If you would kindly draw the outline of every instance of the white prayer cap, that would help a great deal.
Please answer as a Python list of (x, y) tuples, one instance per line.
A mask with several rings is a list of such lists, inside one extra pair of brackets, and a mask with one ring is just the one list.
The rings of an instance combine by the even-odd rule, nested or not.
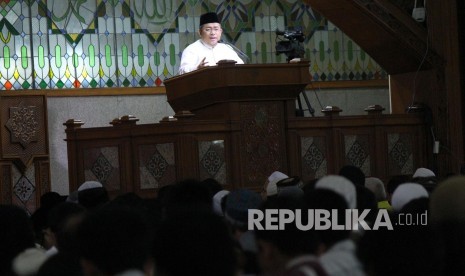
[(85, 181), (83, 184), (82, 183), (78, 189), (78, 193), (79, 192), (90, 189), (97, 188), (102, 188), (103, 186), (100, 182), (96, 181)]
[(426, 168), (418, 168), (415, 172), (413, 176), (413, 178), (422, 177), (434, 177), (436, 176), (434, 172)]
[(231, 192), (227, 190), (219, 190), (213, 197), (213, 209), (214, 213), (220, 216), (224, 216), (224, 211), (221, 204), (223, 198)]
[(355, 209), (357, 205), (356, 189), (353, 183), (345, 177), (337, 175), (328, 175), (321, 178), (316, 182), (315, 187), (317, 189), (326, 189), (331, 190), (342, 196), (347, 202), (349, 209)]
[(385, 189), (384, 184), (381, 179), (374, 177), (367, 177), (365, 180), (365, 187), (372, 191), (375, 195), (377, 202), (385, 200), (387, 198)]
[(48, 256), (46, 254), (44, 250), (37, 248), (28, 248), (14, 258), (12, 265), (13, 270), (17, 275), (22, 276), (37, 275), (36, 274), (43, 263), (47, 260)]
[(277, 181), (290, 177), (285, 174), (281, 172), (277, 171), (273, 172), (268, 178), (269, 183), (270, 182), (275, 180), (279, 180)]
[(415, 199), (425, 197), (429, 197), (428, 191), (421, 185), (416, 183), (405, 183), (398, 186), (393, 193), (391, 202), (394, 211), (399, 212), (406, 204)]
[(277, 195), (278, 191), (277, 186), (276, 184), (280, 181), (284, 179), (289, 178), (287, 175), (278, 171), (274, 171), (268, 178), (268, 183), (266, 189), (266, 195), (268, 196), (272, 196)]

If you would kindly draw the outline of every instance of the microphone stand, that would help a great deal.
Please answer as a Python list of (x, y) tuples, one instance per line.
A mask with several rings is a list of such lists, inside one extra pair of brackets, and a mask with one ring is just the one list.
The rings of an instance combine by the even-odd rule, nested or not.
[(245, 63), (250, 63), (250, 60), (248, 56), (242, 51), (233, 44), (228, 42), (224, 40), (220, 40), (219, 42), (227, 45), (231, 48), (238, 54), (240, 58), (244, 60)]

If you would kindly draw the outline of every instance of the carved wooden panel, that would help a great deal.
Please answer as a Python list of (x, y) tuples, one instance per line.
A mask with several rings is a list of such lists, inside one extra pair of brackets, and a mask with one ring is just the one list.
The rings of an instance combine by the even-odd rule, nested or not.
[(0, 96), (1, 116), (1, 124), (3, 127), (1, 134), (2, 143), (1, 150), (1, 159), (15, 159), (21, 171), (25, 171), (28, 166), (32, 163), (34, 157), (39, 156), (48, 156), (48, 145), (46, 123), (46, 119), (45, 96)]
[(0, 203), (5, 204), (14, 204), (23, 208), (29, 213), (33, 213), (39, 205), (40, 196), (46, 192), (50, 191), (50, 179), (48, 155), (48, 139), (46, 107), (46, 98), (42, 95), (9, 95), (7, 96), (0, 96), (0, 123), (2, 127), (0, 131), (1, 140), (0, 155), (1, 166), (0, 169)]
[(413, 135), (410, 133), (389, 133), (387, 135), (388, 171), (390, 175), (398, 175), (413, 174), (417, 166), (414, 161), (413, 150)]
[(368, 135), (344, 135), (344, 147), (345, 161), (344, 165), (353, 165), (361, 169), (367, 176), (371, 175), (371, 161), (373, 152), (371, 152), (370, 145), (370, 140)]
[(315, 178), (319, 178), (327, 174), (328, 174), (328, 162), (326, 154), (327, 150), (327, 141), (326, 137), (322, 136), (313, 136), (309, 137), (301, 137), (301, 151), (300, 153), (302, 170), (301, 174), (302, 180), (310, 180)]
[(12, 188), (11, 203), (15, 205), (23, 207), (28, 213), (32, 214), (36, 209), (38, 205), (38, 200), (40, 197), (40, 190), (36, 189), (41, 187), (36, 181), (35, 169), (34, 166), (30, 166), (24, 174), (14, 166), (12, 168)]
[(223, 184), (227, 183), (227, 167), (225, 155), (225, 140), (215, 140), (213, 141), (199, 141), (198, 145), (199, 151), (199, 175), (201, 180), (208, 178), (212, 178)]
[(283, 171), (286, 163), (286, 146), (284, 138), (285, 132), (282, 106), (274, 102), (272, 103), (249, 103), (240, 105), (240, 112), (242, 136), (241, 141), (241, 151), (243, 154), (241, 162), (242, 171), (242, 175), (246, 178), (245, 182), (249, 185), (254, 186), (260, 186), (269, 175), (274, 171)]
[(91, 180), (98, 181), (104, 185), (109, 192), (117, 191), (121, 190), (120, 171), (119, 152), (119, 148), (116, 146), (89, 148), (83, 149), (84, 173), (85, 181)]
[(140, 190), (156, 189), (166, 185), (173, 184), (176, 180), (176, 161), (175, 156), (174, 143), (162, 143), (158, 144), (145, 144), (139, 145), (138, 150), (139, 159), (138, 162), (138, 168), (140, 176)]

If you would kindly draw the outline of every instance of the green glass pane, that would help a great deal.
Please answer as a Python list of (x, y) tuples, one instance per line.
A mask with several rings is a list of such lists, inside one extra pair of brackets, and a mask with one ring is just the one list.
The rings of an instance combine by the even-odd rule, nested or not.
[(339, 42), (337, 41), (335, 41), (333, 46), (334, 50), (333, 52), (334, 54), (334, 59), (335, 61), (339, 61), (340, 59), (339, 44)]
[(175, 48), (174, 44), (170, 44), (169, 48), (170, 54), (169, 53), (170, 58), (170, 62), (171, 66), (175, 66), (176, 62), (176, 57)]
[(26, 69), (28, 66), (28, 61), (27, 50), (26, 46), (22, 46), (21, 49), (21, 63), (23, 68)]
[(365, 51), (361, 50), (360, 53), (360, 59), (363, 61), (367, 60), (366, 59), (366, 55)]
[(123, 82), (124, 87), (129, 87), (130, 83), (131, 84), (129, 80), (126, 78)]
[(75, 52), (73, 55), (73, 65), (76, 69), (79, 65), (79, 59), (77, 54)]
[(96, 80), (94, 79), (92, 79), (90, 83), (90, 85), (92, 88), (96, 88), (98, 84)]
[(60, 89), (64, 87), (64, 84), (60, 79), (56, 84), (59, 89), (60, 87)]
[(27, 81), (26, 81), (22, 84), (22, 88), (27, 89), (30, 87), (30, 83)]
[(262, 61), (262, 63), (266, 63), (267, 61), (267, 57), (266, 53), (267, 49), (267, 46), (265, 42), (264, 41), (261, 45)]
[(139, 45), (138, 48), (138, 63), (140, 67), (141, 65), (141, 68), (144, 64), (144, 57), (143, 52), (144, 50), (142, 45)]
[(111, 53), (111, 49), (110, 45), (107, 44), (105, 47), (105, 53), (106, 65), (107, 67), (111, 67), (112, 65)]
[(249, 41), (246, 45), (246, 53), (248, 57), (251, 57), (252, 55), (252, 46), (250, 42)]
[(58, 45), (56, 45), (55, 50), (55, 63), (56, 67), (60, 68), (62, 64), (61, 61), (61, 47)]
[(89, 53), (89, 66), (91, 67), (95, 67), (95, 49), (93, 45), (89, 45), (88, 49)]
[(322, 60), (322, 63), (325, 59), (325, 50), (324, 48), (325, 46), (323, 41), (320, 41), (319, 44), (319, 58), (321, 62)]
[(348, 51), (348, 59), (349, 61), (353, 61), (354, 58), (353, 53), (353, 45), (352, 41), (349, 40), (348, 43), (347, 47)]
[(47, 84), (43, 79), (39, 84), (39, 86), (42, 90), (43, 89), (47, 88), (48, 85)]
[(4, 46), (3, 50), (4, 62), (4, 67), (7, 69), (11, 68), (10, 67), (10, 50), (8, 46)]
[(41, 44), (38, 48), (38, 64), (41, 69), (43, 69), (45, 66), (45, 59), (44, 48)]
[(128, 49), (126, 45), (123, 45), (122, 48), (122, 65), (125, 67), (129, 66), (128, 65)]
[(161, 65), (160, 64), (160, 55), (158, 51), (154, 53), (154, 58), (153, 56), (154, 60), (154, 64), (157, 66)]

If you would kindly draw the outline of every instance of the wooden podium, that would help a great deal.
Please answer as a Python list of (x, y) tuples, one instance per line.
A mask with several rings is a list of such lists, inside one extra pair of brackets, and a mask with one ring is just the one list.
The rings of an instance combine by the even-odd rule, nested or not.
[(229, 128), (230, 148), (230, 155), (229, 170), (233, 184), (242, 187), (257, 188), (261, 186), (269, 175), (275, 170), (288, 172), (286, 132), (288, 117), (295, 117), (296, 99), (310, 82), (309, 69), (309, 61), (303, 63), (238, 65), (226, 62), (172, 78), (165, 82), (168, 102), (177, 114), (185, 114), (187, 110), (194, 114), (193, 120), (222, 120)]
[(293, 116), (295, 112), (295, 99), (310, 82), (309, 67), (309, 61), (300, 63), (284, 64), (260, 64), (236, 65), (232, 62), (219, 63), (218, 66), (208, 67), (169, 79), (164, 82), (169, 103), (175, 112), (189, 111), (195, 114), (197, 118), (218, 119), (222, 118), (229, 119), (236, 118), (237, 110), (232, 109), (239, 103), (250, 103), (260, 101), (286, 103), (290, 101), (292, 111), (289, 115)]

